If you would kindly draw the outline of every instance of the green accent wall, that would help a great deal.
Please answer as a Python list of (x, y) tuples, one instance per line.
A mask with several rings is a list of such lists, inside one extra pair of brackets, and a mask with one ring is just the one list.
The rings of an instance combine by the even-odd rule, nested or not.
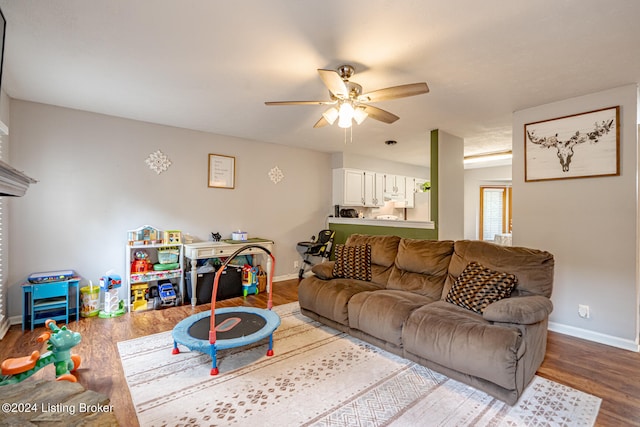
[(433, 221), (435, 225), (435, 230), (430, 230), (434, 232), (433, 240), (438, 240), (438, 235), (439, 215), (438, 217), (439, 209), (438, 203), (439, 187), (439, 154), (438, 150), (439, 146), (438, 139), (439, 131), (436, 129), (431, 131), (430, 136), (430, 170), (431, 186), (430, 195), (431, 217), (431, 221)]
[(349, 235), (354, 234), (383, 235), (394, 235), (405, 238), (436, 240), (438, 239), (438, 140), (439, 130), (432, 130), (430, 133), (430, 175), (431, 188), (430, 193), (431, 219), (435, 224), (435, 229), (428, 229), (406, 228), (368, 225), (338, 224), (329, 224), (329, 228), (335, 231), (334, 245), (345, 243)]
[(354, 234), (381, 235), (394, 235), (405, 238), (437, 240), (437, 231), (432, 229), (402, 228), (396, 227), (365, 225), (341, 224), (329, 224), (329, 228), (337, 233), (334, 238), (334, 245), (345, 243), (349, 235)]

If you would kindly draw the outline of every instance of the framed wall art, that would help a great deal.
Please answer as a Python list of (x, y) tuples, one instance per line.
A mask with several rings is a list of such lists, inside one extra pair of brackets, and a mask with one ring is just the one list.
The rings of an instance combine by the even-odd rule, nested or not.
[(619, 114), (620, 106), (608, 108), (526, 124), (524, 126), (525, 152), (525, 182), (592, 177), (613, 176), (620, 174), (620, 155)]
[(235, 189), (235, 157), (215, 154), (209, 154), (208, 177), (208, 187), (214, 188)]

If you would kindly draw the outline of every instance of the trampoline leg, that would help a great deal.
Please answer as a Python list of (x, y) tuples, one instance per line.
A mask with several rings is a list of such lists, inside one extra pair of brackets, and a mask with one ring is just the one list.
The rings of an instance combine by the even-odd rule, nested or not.
[(179, 354), (180, 352), (179, 348), (178, 347), (177, 343), (174, 339), (174, 346), (172, 352), (172, 354)]
[(212, 368), (209, 374), (213, 376), (218, 375), (219, 371), (217, 367), (217, 350), (215, 344), (211, 344), (211, 348)]
[(274, 355), (273, 348), (272, 350), (273, 344), (273, 335), (272, 333), (269, 337), (269, 347), (266, 355), (269, 357)]

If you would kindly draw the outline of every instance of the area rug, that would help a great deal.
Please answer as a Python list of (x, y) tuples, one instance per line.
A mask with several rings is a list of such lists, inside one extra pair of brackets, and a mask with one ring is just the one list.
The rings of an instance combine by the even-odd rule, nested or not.
[(274, 307), (283, 321), (274, 336), (274, 356), (266, 357), (267, 341), (218, 352), (219, 376), (210, 376), (211, 360), (208, 355), (182, 348), (180, 354), (172, 355), (171, 331), (118, 343), (119, 353), (138, 418), (141, 426), (371, 426), (593, 426), (601, 403), (599, 398), (536, 376), (515, 406), (510, 406), (482, 392), (426, 368), (315, 322), (301, 315), (298, 303)]

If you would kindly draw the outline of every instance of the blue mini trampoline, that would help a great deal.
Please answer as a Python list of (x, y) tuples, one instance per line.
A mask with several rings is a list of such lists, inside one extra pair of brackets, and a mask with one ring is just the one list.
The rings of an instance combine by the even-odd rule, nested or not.
[[(211, 301), (211, 312), (202, 312), (191, 316), (178, 323), (173, 329), (172, 336), (174, 341), (173, 354), (179, 354), (179, 343), (192, 350), (210, 354), (212, 358), (211, 376), (219, 373), (217, 366), (217, 350), (239, 347), (253, 343), (268, 337), (269, 341), (267, 356), (273, 356), (273, 333), (280, 324), (280, 317), (272, 309), (272, 279), (274, 271), (275, 260), (270, 251), (260, 245), (246, 245), (239, 249), (226, 259), (215, 275)], [(237, 255), (250, 248), (258, 248), (267, 253), (267, 268), (269, 272), (268, 295), (267, 309), (248, 307), (235, 307), (215, 309), (216, 296), (220, 276), (226, 267)]]

